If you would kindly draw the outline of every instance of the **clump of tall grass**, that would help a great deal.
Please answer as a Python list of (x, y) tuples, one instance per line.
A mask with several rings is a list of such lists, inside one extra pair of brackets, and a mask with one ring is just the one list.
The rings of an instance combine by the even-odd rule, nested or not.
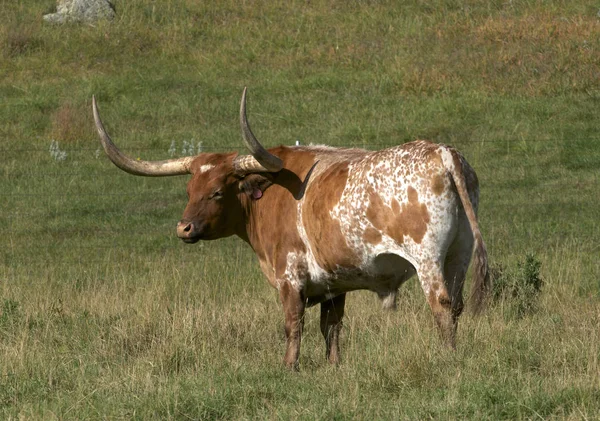
[(532, 253), (528, 253), (523, 260), (517, 262), (516, 268), (507, 268), (499, 264), (494, 265), (491, 270), (492, 276), (492, 298), (495, 303), (503, 302), (508, 304), (509, 313), (519, 318), (523, 317), (536, 311), (538, 306), (539, 298), (542, 288), (544, 282), (540, 274), (541, 264), (540, 260)]
[(10, 324), (14, 323), (14, 321), (18, 319), (20, 314), (19, 303), (16, 301), (9, 299), (5, 299), (0, 307), (0, 328), (6, 327)]
[(34, 53), (42, 49), (44, 45), (44, 40), (40, 35), (37, 27), (33, 24), (10, 24), (0, 30), (0, 56), (4, 56), (5, 58), (12, 59)]
[(90, 139), (95, 139), (92, 125), (90, 119), (87, 107), (83, 104), (76, 104), (68, 101), (62, 103), (53, 114), (51, 118), (51, 127), (50, 136), (54, 139), (71, 144), (75, 144)]

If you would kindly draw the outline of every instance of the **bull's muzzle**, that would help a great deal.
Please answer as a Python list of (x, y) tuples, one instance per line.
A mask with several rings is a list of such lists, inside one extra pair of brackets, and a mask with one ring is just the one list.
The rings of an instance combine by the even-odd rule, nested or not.
[(185, 242), (188, 243), (195, 243), (201, 239), (201, 233), (199, 229), (198, 230), (198, 225), (190, 221), (182, 220), (177, 223), (177, 236)]

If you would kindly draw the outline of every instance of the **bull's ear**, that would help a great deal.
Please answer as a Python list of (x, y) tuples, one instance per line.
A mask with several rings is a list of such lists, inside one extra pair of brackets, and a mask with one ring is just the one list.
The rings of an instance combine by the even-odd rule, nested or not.
[(272, 176), (269, 174), (251, 174), (240, 180), (239, 185), (239, 190), (248, 195), (251, 199), (256, 200), (260, 199), (267, 188), (273, 184)]

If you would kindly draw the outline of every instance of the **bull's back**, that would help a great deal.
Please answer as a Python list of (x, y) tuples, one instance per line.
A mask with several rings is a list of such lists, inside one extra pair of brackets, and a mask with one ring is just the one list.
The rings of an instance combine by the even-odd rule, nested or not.
[(442, 248), (447, 246), (446, 238), (456, 226), (456, 195), (450, 177), (444, 167), (439, 151), (442, 146), (420, 141), (380, 151), (366, 153), (361, 157), (330, 164), (313, 179), (302, 204), (302, 219), (308, 241), (316, 262), (325, 272), (346, 271), (350, 269), (369, 269), (378, 255), (386, 253), (397, 254), (416, 266), (420, 254), (431, 244)]

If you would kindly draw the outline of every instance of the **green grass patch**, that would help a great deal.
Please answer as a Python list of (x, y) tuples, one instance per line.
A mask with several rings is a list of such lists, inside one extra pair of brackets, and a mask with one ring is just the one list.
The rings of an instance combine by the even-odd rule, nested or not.
[[(5, 419), (555, 419), (594, 419), (600, 411), (598, 303), (600, 296), (598, 177), (600, 158), (599, 112), (600, 26), (595, 2), (536, 1), (330, 2), (138, 1), (116, 2), (117, 18), (111, 24), (46, 26), (40, 17), (53, 9), (55, 1), (0, 3), (0, 181), (0, 418)], [(418, 282), (412, 280), (402, 288), (398, 313), (383, 313), (372, 293), (350, 293), (342, 339), (342, 365), (336, 369), (326, 365), (316, 309), (308, 311), (298, 374), (281, 368), (284, 345), (282, 312), (276, 295), (265, 282), (250, 249), (236, 238), (187, 246), (174, 237), (175, 224), (184, 209), (186, 177), (147, 179), (128, 175), (115, 168), (101, 152), (91, 117), (91, 96), (95, 94), (109, 133), (126, 153), (146, 160), (242, 148), (237, 119), (242, 87), (249, 86), (249, 115), (256, 133), (266, 146), (296, 143), (381, 148), (423, 137), (458, 147), (477, 171), (481, 186), (480, 222), (492, 261), (505, 267), (506, 290), (483, 318), (462, 317), (456, 353), (443, 350)], [(543, 278), (533, 311), (516, 311), (515, 285)]]

